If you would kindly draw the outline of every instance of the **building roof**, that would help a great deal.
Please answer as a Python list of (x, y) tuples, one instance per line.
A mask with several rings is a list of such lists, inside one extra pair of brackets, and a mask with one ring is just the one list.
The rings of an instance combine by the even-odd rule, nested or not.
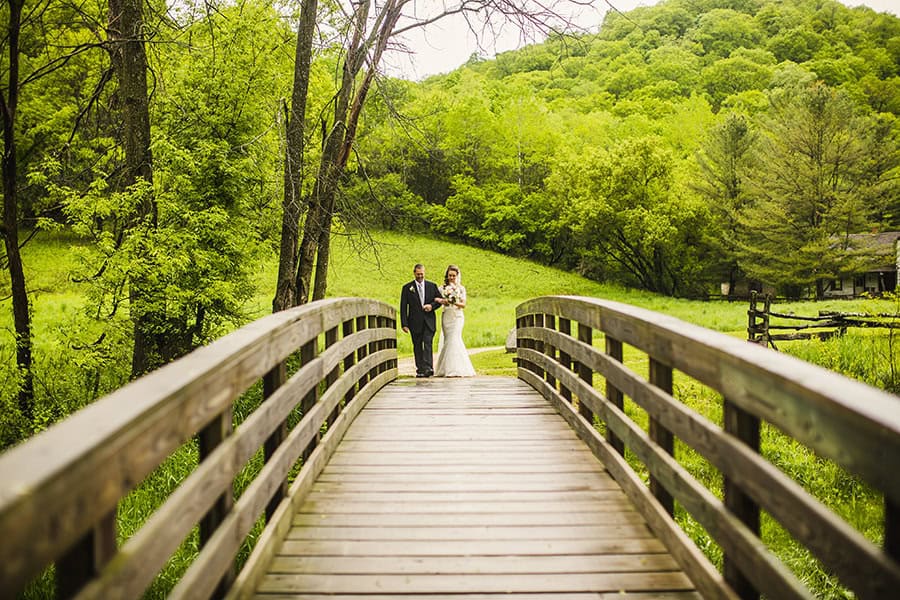
[(886, 232), (850, 234), (848, 238), (850, 247), (860, 258), (865, 257), (867, 272), (894, 272), (898, 270), (897, 249), (897, 243), (900, 238), (900, 231), (888, 231)]

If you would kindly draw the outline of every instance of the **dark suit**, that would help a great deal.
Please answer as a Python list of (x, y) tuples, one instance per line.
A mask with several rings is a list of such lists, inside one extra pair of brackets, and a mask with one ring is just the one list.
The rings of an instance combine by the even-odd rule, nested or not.
[(433, 374), (433, 340), (436, 330), (436, 319), (435, 312), (441, 307), (435, 300), (442, 297), (436, 284), (426, 280), (424, 283), (425, 305), (431, 304), (432, 310), (427, 312), (424, 309), (418, 293), (415, 281), (407, 283), (401, 291), (400, 308), (401, 327), (408, 327), (412, 338), (417, 374)]

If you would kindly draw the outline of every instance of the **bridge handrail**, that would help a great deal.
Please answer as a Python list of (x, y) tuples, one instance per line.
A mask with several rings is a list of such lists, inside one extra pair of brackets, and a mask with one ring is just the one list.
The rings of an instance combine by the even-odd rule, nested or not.
[[(809, 598), (811, 593), (765, 546), (759, 537), (760, 510), (764, 510), (861, 598), (886, 598), (900, 588), (900, 478), (895, 474), (900, 461), (900, 398), (797, 359), (661, 314), (620, 303), (581, 297), (555, 296), (532, 299), (517, 307), (517, 356), (519, 376), (553, 402), (591, 447), (647, 517), (657, 534), (664, 539), (705, 597), (750, 597)], [(763, 420), (871, 485), (885, 496), (884, 549), (876, 546), (759, 454), (760, 425)], [(722, 394), (724, 421), (721, 426), (694, 412), (673, 396), (673, 369)], [(724, 551), (724, 575), (718, 573), (673, 521), (675, 500), (700, 524)], [(723, 474), (722, 502), (674, 459), (674, 440), (676, 436)], [(649, 381), (622, 364), (623, 343), (641, 351), (649, 357)], [(623, 400), (626, 396), (649, 415), (648, 432), (625, 415)], [(623, 458), (626, 446), (650, 472), (649, 489)], [(593, 387), (594, 372), (605, 378), (605, 395)], [(605, 350), (594, 347), (593, 332), (603, 333)], [(601, 436), (593, 425), (594, 415), (604, 424), (606, 436)], [(573, 395), (578, 401), (578, 413), (572, 406)]]
[[(0, 456), (0, 596), (14, 595), (51, 563), (55, 562), (58, 596), (85, 598), (139, 598), (186, 537), (199, 523), (201, 550), (169, 597), (201, 598), (223, 593), (235, 579), (234, 560), (242, 542), (263, 513), (269, 518), (286, 501), (287, 479), (298, 459), (308, 457), (320, 441), (322, 426), (339, 439), (352, 417), (373, 393), (397, 376), (396, 313), (392, 306), (370, 299), (342, 298), (319, 301), (262, 318), (110, 394)], [(120, 500), (184, 444), (196, 438), (199, 449), (198, 464), (148, 520), (120, 549), (116, 542), (116, 510)], [(263, 379), (263, 401), (236, 429), (232, 427), (234, 400)], [(236, 502), (233, 489), (235, 477), (263, 447), (266, 462)], [(303, 416), (290, 431), (287, 420), (295, 410)], [(288, 380), (286, 363), (300, 365)]]

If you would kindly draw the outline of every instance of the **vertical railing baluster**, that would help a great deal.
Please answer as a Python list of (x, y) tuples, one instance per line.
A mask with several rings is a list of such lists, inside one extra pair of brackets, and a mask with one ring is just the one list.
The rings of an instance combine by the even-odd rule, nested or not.
[[(607, 335), (606, 334), (605, 339), (606, 354), (612, 359), (621, 363), (623, 362), (623, 346), (622, 342)], [(611, 404), (624, 412), (624, 394), (610, 382), (607, 377), (605, 386), (607, 398)], [(624, 456), (624, 442), (612, 432), (607, 423), (606, 435), (606, 439), (615, 450), (622, 456)]]
[[(577, 361), (577, 372), (580, 378), (592, 387), (593, 385), (593, 371), (589, 365)], [(582, 323), (578, 323), (578, 338), (581, 342), (589, 345), (593, 345), (593, 333), (592, 328)], [(584, 402), (579, 397), (579, 414), (593, 425), (594, 420), (594, 416), (592, 412)]]
[[(563, 335), (571, 336), (571, 321), (568, 319), (560, 317), (559, 320), (559, 330)], [(571, 369), (572, 363), (570, 355), (560, 350), (559, 355), (559, 362), (565, 370)], [(562, 382), (560, 382), (560, 392), (562, 397), (571, 404), (572, 398), (572, 394), (570, 389)]]
[[(670, 367), (650, 357), (649, 373), (650, 377), (650, 383), (668, 394), (672, 394), (673, 388), (673, 373)], [(667, 453), (674, 456), (674, 438), (671, 432), (666, 429), (655, 419), (651, 417), (649, 421), (649, 435), (652, 441), (661, 447)], [(652, 493), (662, 505), (669, 515), (674, 515), (674, 500), (672, 496), (652, 474), (650, 480), (650, 488)]]
[[(325, 336), (325, 349), (329, 348), (333, 346), (338, 342), (339, 336), (339, 331), (337, 326), (326, 331)], [(338, 379), (340, 375), (340, 365), (336, 365), (327, 375), (325, 381), (325, 389), (331, 387)], [(328, 416), (326, 421), (329, 429), (335, 421), (341, 410), (339, 402)]]
[[(555, 315), (546, 314), (545, 317), (545, 327), (549, 330), (556, 330), (556, 319)], [(550, 344), (545, 344), (545, 355), (551, 360), (555, 361), (557, 357), (556, 347)], [(557, 381), (548, 370), (545, 374), (545, 378), (549, 385), (555, 389), (557, 389)]]
[[(356, 317), (356, 331), (360, 332), (366, 329), (367, 320), (365, 316)], [(362, 361), (367, 355), (367, 345), (362, 345), (357, 350), (357, 362)], [(368, 374), (363, 374), (360, 378), (358, 384), (360, 390), (369, 382)]]
[(900, 505), (885, 494), (884, 499), (884, 550), (894, 561), (900, 563)]
[(110, 561), (117, 551), (116, 530), (116, 509), (106, 515), (86, 534), (75, 543), (66, 554), (61, 557), (56, 563), (56, 598), (67, 599), (73, 597)]
[[(281, 362), (266, 374), (263, 378), (263, 402), (270, 397), (283, 385), (287, 378), (285, 362)], [(287, 435), (287, 420), (283, 420), (265, 441), (263, 447), (265, 463), (269, 461)], [(287, 494), (289, 481), (285, 478), (267, 504), (266, 511), (266, 523), (271, 518), (280, 503)]]
[[(342, 335), (344, 339), (354, 334), (354, 320), (350, 319), (342, 323)], [(344, 359), (343, 364), (343, 370), (345, 373), (352, 368), (355, 363), (355, 351), (350, 351)], [(344, 397), (344, 405), (348, 404), (354, 397), (357, 388), (355, 383), (354, 385), (350, 387)]]
[[(316, 337), (301, 346), (300, 352), (301, 368), (316, 358), (318, 354), (318, 338)], [(317, 381), (304, 396), (300, 404), (302, 416), (307, 415), (317, 402), (319, 397), (319, 384)], [(312, 439), (307, 447), (302, 454), (302, 459), (304, 464), (317, 445), (321, 434), (319, 433)]]
[[(536, 349), (536, 341), (531, 337), (524, 338), (521, 336), (517, 336), (517, 346), (529, 349)], [(519, 360), (519, 366), (532, 372), (540, 374), (542, 372), (536, 364), (530, 360)], [(535, 325), (535, 314), (528, 314), (520, 319), (521, 326), (527, 328), (533, 328)]]
[[(533, 327), (538, 328), (544, 328), (544, 316), (542, 313), (533, 315)], [(534, 349), (538, 352), (542, 354), (544, 353), (544, 342), (538, 340), (534, 340)], [(535, 373), (543, 380), (546, 376), (546, 371), (542, 366), (535, 365)]]
[[(740, 440), (758, 454), (760, 448), (760, 419), (725, 399), (723, 417), (725, 431)], [(760, 507), (735, 483), (725, 476), (723, 483), (724, 501), (727, 508), (758, 537), (760, 533)], [(726, 553), (723, 564), (723, 572), (725, 579), (742, 600), (755, 600), (759, 598), (759, 593), (752, 584), (737, 568), (733, 560)]]
[[(367, 327), (370, 329), (374, 329), (378, 327), (377, 318), (373, 315), (367, 316)], [(368, 345), (368, 354), (375, 354), (378, 349), (378, 341), (371, 341)], [(373, 379), (378, 376), (379, 370), (378, 365), (374, 365), (369, 371), (369, 380)]]
[[(212, 452), (230, 436), (233, 431), (233, 411), (230, 405), (223, 413), (219, 415), (198, 433), (199, 464), (203, 462)], [(199, 524), (199, 536), (201, 549), (210, 540), (218, 528), (228, 515), (234, 504), (233, 488), (230, 484), (224, 493), (217, 498), (212, 507), (201, 520)], [(219, 582), (213, 597), (218, 598), (223, 597), (236, 576), (236, 566), (233, 562)]]

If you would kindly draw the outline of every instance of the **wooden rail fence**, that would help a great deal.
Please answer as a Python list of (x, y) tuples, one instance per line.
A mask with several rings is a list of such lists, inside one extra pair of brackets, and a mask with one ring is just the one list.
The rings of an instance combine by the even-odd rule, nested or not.
[[(846, 313), (827, 311), (820, 311), (819, 316), (806, 316), (776, 312), (771, 309), (772, 298), (767, 295), (762, 298), (762, 309), (759, 308), (760, 299), (755, 291), (751, 295), (748, 313), (748, 340), (777, 350), (776, 341), (806, 340), (814, 338), (824, 340), (845, 333), (848, 328), (867, 328), (900, 329), (900, 314), (880, 314), (874, 315), (858, 313)], [(777, 319), (778, 323), (772, 323), (772, 319)]]
[[(221, 595), (235, 579), (235, 556), (257, 520), (269, 518), (290, 503), (288, 476), (302, 457), (302, 470), (321, 470), (327, 457), (366, 400), (397, 375), (395, 310), (387, 304), (365, 299), (328, 299), (265, 317), (128, 385), (0, 456), (0, 598), (13, 597), (50, 564), (55, 564), (58, 598), (139, 598), (182, 543), (198, 525), (201, 549), (169, 597), (193, 599)], [(116, 513), (120, 501), (167, 458), (194, 439), (199, 450), (199, 463), (140, 529), (117, 548)], [(234, 429), (233, 402), (263, 379), (263, 402)], [(255, 477), (236, 500), (233, 485), (238, 475)], [(266, 462), (255, 474), (244, 468), (261, 450)], [(300, 365), (289, 378), (287, 363)]]
[[(900, 398), (757, 345), (624, 304), (578, 297), (544, 297), (525, 302), (517, 308), (517, 356), (519, 376), (549, 399), (579, 433), (643, 513), (705, 598), (729, 597), (812, 598), (811, 592), (760, 540), (760, 513), (764, 510), (860, 598), (877, 599), (896, 597), (900, 582)], [(872, 543), (760, 454), (760, 433), (763, 420), (870, 485), (884, 497), (884, 547)], [(672, 393), (676, 372), (722, 394), (723, 423), (715, 423), (690, 409)], [(723, 573), (719, 573), (672, 519), (676, 503), (701, 525), (725, 555)], [(698, 453), (723, 476), (722, 490), (708, 490), (677, 461), (675, 438)], [(627, 345), (649, 359), (648, 378), (623, 365), (623, 348)], [(650, 473), (647, 486), (624, 458), (626, 449)], [(628, 415), (643, 410), (650, 421), (646, 431)], [(602, 392), (594, 387), (594, 374), (604, 377)], [(628, 413), (624, 399), (630, 398)]]

